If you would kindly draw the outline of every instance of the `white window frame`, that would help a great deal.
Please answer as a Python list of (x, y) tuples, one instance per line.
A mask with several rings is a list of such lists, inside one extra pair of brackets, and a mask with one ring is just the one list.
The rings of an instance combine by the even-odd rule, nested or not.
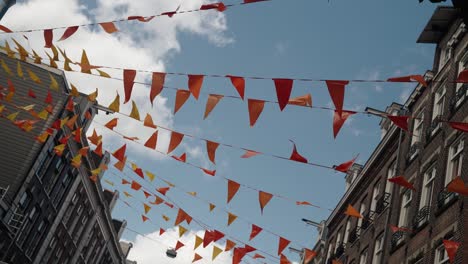
[[(463, 56), (459, 63), (458, 68), (458, 74), (462, 72), (463, 70), (468, 69), (468, 52), (466, 52)], [(464, 97), (468, 96), (468, 90), (467, 90), (464, 96), (459, 99), (456, 103), (456, 107), (458, 107), (462, 101), (463, 101)], [(458, 92), (464, 84), (462, 83), (457, 83), (455, 93), (459, 93)], [(458, 78), (458, 75), (457, 76)]]
[[(366, 207), (366, 206), (365, 202), (362, 202), (361, 201), (359, 213), (363, 216), (365, 215)], [(363, 218), (359, 218), (358, 221), (357, 226), (360, 227), (362, 226)], [(362, 200), (364, 201), (366, 199)]]
[[(449, 258), (445, 248), (443, 244), (440, 244), (435, 250), (434, 264), (448, 264), (449, 262)], [(443, 259), (440, 260), (441, 256)]]
[(432, 200), (434, 193), (434, 181), (436, 176), (437, 170), (435, 164), (428, 169), (424, 175), (422, 190), (420, 202), (419, 207), (420, 211), (423, 207), (427, 206), (431, 206)]
[(381, 182), (379, 181), (378, 183), (374, 185), (371, 204), (370, 209), (370, 211), (374, 211), (375, 213), (377, 202), (380, 197), (379, 198), (381, 186)]
[(452, 48), (449, 46), (445, 46), (441, 51), (440, 55), (439, 66), (439, 70), (441, 70), (450, 59), (452, 54)]
[(359, 264), (367, 264), (368, 254), (368, 250), (367, 248), (363, 250), (360, 255), (359, 260)]
[(336, 253), (339, 246), (340, 246), (341, 242), (341, 231), (342, 233), (341, 229), (340, 229), (337, 234), (336, 245), (334, 251), (334, 253)]
[(396, 176), (396, 166), (397, 164), (395, 159), (390, 165), (387, 171), (387, 180), (385, 188), (385, 192), (391, 194), (392, 194), (393, 186), (388, 180), (389, 179)]
[(374, 253), (373, 257), (372, 264), (379, 264), (380, 262), (381, 257), (383, 252), (383, 233), (376, 238), (374, 248)]
[[(445, 181), (445, 186), (447, 186), (455, 177), (460, 176), (463, 163), (463, 158), (464, 140), (460, 139), (456, 141), (450, 146), (449, 151)], [(455, 166), (457, 167), (455, 173)]]
[[(422, 110), (418, 115), (416, 119), (414, 119), (413, 127), (412, 131), (411, 144), (412, 147), (415, 144), (420, 142), (422, 138), (423, 134), (424, 126), (424, 111)], [(413, 154), (414, 156), (418, 151)]]
[[(398, 224), (399, 227), (407, 227), (408, 221), (408, 216), (410, 209), (412, 198), (412, 190), (407, 189), (401, 196), (400, 211), (400, 212)], [(407, 196), (409, 193), (409, 199), (408, 196)]]
[(343, 239), (344, 244), (348, 243), (349, 237), (351, 230), (351, 221), (349, 218), (346, 223), (345, 229), (344, 240)]

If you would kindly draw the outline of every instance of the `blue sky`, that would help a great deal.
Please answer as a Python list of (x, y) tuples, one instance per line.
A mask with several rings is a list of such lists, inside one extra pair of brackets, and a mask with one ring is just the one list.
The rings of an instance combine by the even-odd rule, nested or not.
[[(128, 34), (122, 29), (118, 41), (148, 50), (157, 55), (154, 60), (147, 58), (140, 64), (130, 56), (117, 62), (122, 66), (143, 69), (161, 63), (167, 71), (174, 72), (209, 74), (330, 79), (378, 79), (411, 74), (422, 74), (432, 66), (433, 45), (417, 44), (416, 40), (435, 8), (433, 4), (405, 0), (383, 1), (341, 1), (275, 0), (229, 9), (224, 13), (225, 28), (214, 25), (218, 20), (207, 18), (192, 28), (181, 22), (174, 34), (178, 44), (160, 54), (165, 47), (160, 34), (154, 37), (155, 45), (144, 36), (152, 31)], [(332, 134), (332, 115), (329, 111), (288, 106), (282, 113), (277, 105), (267, 104), (255, 127), (250, 128), (246, 102), (223, 99), (207, 119), (203, 120), (207, 93), (237, 95), (234, 89), (227, 79), (205, 78), (200, 99), (196, 102), (192, 97), (174, 117), (164, 112), (174, 129), (225, 143), (289, 157), (292, 149), (290, 139), (296, 142), (299, 152), (312, 162), (327, 165), (339, 164), (360, 154), (358, 162), (363, 164), (380, 140), (379, 119), (362, 115), (352, 116), (335, 141)], [(196, 191), (200, 197), (230, 210), (241, 217), (292, 240), (291, 247), (314, 247), (317, 236), (315, 229), (304, 224), (300, 218), (307, 218), (318, 222), (328, 217), (328, 211), (307, 207), (300, 207), (274, 197), (261, 216), (257, 193), (242, 187), (230, 204), (226, 205), (227, 182), (219, 177), (208, 177), (197, 170), (173, 160), (142, 155), (137, 150), (142, 146), (129, 149), (128, 156), (144, 169), (150, 170), (188, 191)], [(334, 208), (344, 191), (344, 175), (328, 170), (262, 156), (241, 160), (242, 151), (220, 147), (217, 152), (217, 167), (207, 161), (204, 141), (186, 140), (185, 145), (174, 152), (180, 155), (184, 149), (188, 152), (188, 161), (217, 170), (218, 174), (271, 193), (281, 194), (296, 200), (306, 200), (326, 208)], [(393, 102), (402, 102), (412, 89), (411, 84), (359, 83), (346, 86), (345, 109), (362, 110), (367, 106), (383, 110)], [(168, 195), (196, 219), (200, 219), (214, 228), (247, 242), (251, 226), (240, 219), (227, 228), (227, 215), (219, 209), (209, 214), (208, 205), (173, 188)], [(315, 106), (332, 106), (325, 84), (320, 82), (296, 82), (291, 97), (311, 93)], [(142, 223), (139, 215), (119, 202), (113, 213), (115, 218), (126, 219), (130, 228), (146, 234), (159, 230), (152, 224)], [(246, 80), (246, 97), (275, 100), (276, 96), (273, 82), (268, 80)], [(105, 8), (113, 5), (112, 1), (100, 0), (73, 7), (91, 20), (107, 17), (116, 18), (115, 13), (105, 14)], [(68, 48), (77, 50), (76, 55), (83, 48), (90, 50), (98, 46), (110, 53), (97, 59), (99, 64), (108, 65), (124, 55), (124, 51), (111, 53), (104, 42), (91, 41), (74, 44), (70, 38)], [(162, 207), (154, 207), (148, 215), (163, 228), (171, 228), (176, 211)], [(279, 238), (263, 232), (248, 244), (275, 255)], [(171, 76), (165, 81), (168, 86), (187, 88), (187, 77)], [(175, 92), (165, 90), (162, 96), (168, 100), (162, 102), (166, 108), (173, 110)], [(174, 21), (167, 18), (155, 18), (150, 26), (155, 28), (167, 26)], [(104, 178), (115, 182), (119, 191), (127, 190), (114, 175), (108, 173)], [(147, 111), (156, 116), (164, 115), (156, 108), (140, 108), (141, 113)], [(122, 95), (121, 83), (99, 81), (104, 86), (116, 86)], [(135, 240), (135, 233), (125, 232), (124, 239)], [(166, 214), (172, 218), (169, 224), (163, 221), (160, 214)], [(108, 98), (97, 98), (106, 105), (114, 95), (113, 91)], [(108, 148), (117, 148), (123, 143), (115, 140)], [(298, 256), (285, 251), (291, 260), (298, 261)], [(143, 30), (143, 25), (133, 23), (130, 28)], [(142, 211), (142, 205), (131, 199), (131, 204)], [(137, 15), (123, 8), (122, 15)], [(200, 227), (193, 223), (190, 228), (196, 232)], [(56, 25), (57, 21), (46, 22), (42, 25)], [(149, 4), (145, 15), (153, 14)], [(166, 185), (156, 180), (154, 185), (161, 187)], [(87, 52), (91, 59), (99, 53)], [(94, 90), (91, 76), (89, 91)], [(140, 91), (146, 88), (137, 85), (135, 89)], [(124, 3), (130, 5), (124, 0), (119, 0), (116, 5)], [(70, 74), (68, 79), (75, 80), (75, 74)], [(28, 28), (28, 23), (18, 24)], [(229, 0), (225, 3), (233, 3), (238, 1)], [(207, 11), (199, 16), (207, 16)], [(224, 39), (217, 42), (216, 37)], [(141, 38), (142, 43), (134, 41)], [(33, 7), (25, 5), (24, 9)]]

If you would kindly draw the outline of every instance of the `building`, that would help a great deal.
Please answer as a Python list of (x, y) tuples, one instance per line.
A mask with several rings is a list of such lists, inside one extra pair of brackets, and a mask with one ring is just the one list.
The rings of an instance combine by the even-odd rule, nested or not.
[[(91, 102), (85, 94), (73, 98), (74, 102), (73, 111), (67, 110), (69, 88), (63, 72), (51, 67), (35, 64), (28, 58), (24, 61), (18, 60), (13, 53), (8, 54), (0, 53), (0, 61), (2, 65), (0, 72), (0, 84), (3, 99), (0, 103), (5, 106), (4, 116), (15, 110), (14, 106), (24, 106), (34, 104), (34, 111), (44, 114), (45, 109), (51, 113), (45, 119), (33, 124), (30, 133), (22, 130), (29, 130), (27, 125), (33, 114), (20, 110), (15, 123), (0, 117), (0, 145), (2, 150), (0, 154), (0, 261), (13, 264), (66, 263), (107, 263), (125, 264), (128, 250), (124, 253), (119, 242), (120, 237), (126, 226), (126, 222), (112, 219), (111, 212), (120, 193), (103, 190), (98, 179), (95, 183), (89, 178), (90, 171), (108, 163), (111, 157), (107, 152), (101, 157), (87, 149), (88, 143), (85, 135), (93, 118), (97, 113), (97, 102)], [(55, 129), (45, 143), (38, 142), (34, 137), (48, 130), (56, 120), (68, 117), (72, 120), (76, 114), (76, 122), (71, 121), (61, 129)], [(82, 158), (81, 166), (73, 166), (71, 159), (84, 149), (88, 154)], [(72, 136), (65, 140), (66, 148), (61, 156), (57, 155), (54, 149), (65, 136)], [(72, 134), (80, 126), (82, 130), (79, 144)], [(4, 98), (13, 90), (13, 98), (10, 103)], [(49, 97), (53, 101), (46, 103), (44, 99)], [(31, 97), (31, 90), (36, 98)]]
[[(458, 84), (453, 82), (461, 71), (468, 68), (468, 36), (459, 10), (449, 7), (438, 7), (434, 13), (418, 39), (418, 43), (436, 44), (433, 68), (424, 75), (429, 87), (416, 86), (404, 106), (394, 103), (385, 110), (387, 114), (413, 115), (419, 118), (410, 121), (410, 134), (394, 126), (387, 118), (381, 120), (382, 139), (368, 160), (363, 166), (356, 164), (346, 174), (346, 192), (323, 226), (325, 230), (315, 248), (318, 254), (310, 263), (328, 264), (336, 260), (344, 264), (374, 264), (381, 263), (438, 264), (449, 263), (447, 254), (442, 244), (442, 238), (461, 242), (461, 246), (456, 256), (454, 264), (468, 263), (468, 198), (446, 191), (445, 187), (455, 176), (461, 176), (468, 183), (468, 135), (453, 129), (438, 120), (464, 122), (468, 122), (468, 84)], [(398, 175), (402, 175), (417, 188), (414, 192), (387, 181), (387, 179)], [(365, 217), (358, 219), (344, 214), (350, 204)]]

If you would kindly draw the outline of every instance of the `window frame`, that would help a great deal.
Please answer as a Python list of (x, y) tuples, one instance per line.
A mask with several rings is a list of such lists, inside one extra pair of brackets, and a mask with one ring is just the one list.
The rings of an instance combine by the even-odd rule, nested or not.
[[(463, 164), (463, 160), (464, 140), (463, 138), (459, 138), (452, 143), (449, 148), (447, 167), (445, 178), (445, 186), (447, 186), (455, 177), (460, 176), (461, 171)], [(454, 174), (454, 163), (453, 165), (455, 158), (457, 161), (456, 165), (457, 167), (457, 172), (455, 176)], [(454, 152), (454, 150), (456, 146), (456, 150)]]
[[(408, 227), (409, 221), (408, 221), (411, 204), (413, 196), (412, 194), (412, 190), (408, 189), (402, 193), (401, 198), (399, 215), (398, 226), (401, 227)], [(409, 198), (405, 201), (405, 198), (407, 194), (409, 194)], [(404, 218), (402, 218), (403, 213), (404, 211)]]

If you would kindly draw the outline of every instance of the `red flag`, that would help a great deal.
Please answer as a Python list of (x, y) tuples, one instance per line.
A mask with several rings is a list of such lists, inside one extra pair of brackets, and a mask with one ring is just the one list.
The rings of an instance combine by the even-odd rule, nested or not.
[(194, 97), (197, 101), (198, 100), (204, 77), (203, 75), (188, 75), (188, 86), (191, 93)]
[(253, 256), (253, 259), (257, 259), (261, 258), (264, 259), (265, 257), (257, 253)]
[(207, 174), (211, 176), (215, 176), (216, 172), (216, 170), (210, 170), (202, 168), (202, 171), (206, 174)]
[(167, 153), (171, 153), (181, 142), (184, 136), (185, 135), (174, 131), (171, 132), (171, 137)]
[(156, 149), (158, 135), (158, 131), (154, 132), (151, 136), (146, 142), (144, 145), (145, 147), (153, 149)]
[(408, 131), (408, 124), (409, 116), (397, 116), (387, 115), (387, 116), (396, 126), (401, 128), (402, 129), (406, 131)]
[(229, 251), (233, 248), (235, 247), (236, 243), (228, 239), (227, 238), (226, 243), (225, 250), (223, 251)]
[(217, 3), (205, 4), (200, 7), (200, 10), (206, 10), (215, 9), (219, 11), (220, 12), (222, 12), (226, 10), (226, 7), (224, 3), (221, 2)]
[(134, 82), (136, 75), (136, 70), (126, 69), (124, 69), (123, 72), (123, 76), (124, 88), (125, 98), (124, 103), (126, 103), (130, 100), (133, 88)]
[(447, 191), (452, 192), (453, 192), (466, 196), (468, 196), (468, 189), (465, 184), (463, 180), (460, 176), (458, 176), (450, 182), (447, 186)]
[(143, 192), (145, 196), (146, 199), (150, 197), (151, 196), (153, 196), (151, 194), (143, 190)]
[(282, 237), (279, 238), (278, 255), (281, 255), (284, 250), (290, 243), (290, 241)]
[(215, 163), (215, 157), (216, 151), (219, 145), (219, 143), (207, 140), (206, 142), (206, 146), (209, 159), (214, 165)]
[(468, 81), (468, 69), (466, 69), (460, 72), (456, 81), (456, 82), (463, 83), (467, 83)]
[(144, 179), (144, 175), (142, 169), (138, 167), (134, 169), (134, 172), (139, 176)]
[(126, 144), (124, 144), (124, 145), (113, 153), (112, 154), (116, 159), (122, 162), (124, 162), (124, 158), (126, 149)]
[(461, 243), (459, 242), (449, 240), (445, 240), (444, 238), (443, 243), (445, 248), (448, 256), (449, 258), (450, 263), (453, 263), (455, 260), (455, 256)]
[(3, 32), (9, 33), (13, 32), (13, 31), (6, 27), (2, 25), (0, 25), (0, 30), (5, 31)]
[(160, 235), (164, 234), (165, 230), (161, 228), (160, 229), (159, 235)]
[(123, 185), (128, 184), (130, 184), (130, 182), (124, 179), (122, 179), (122, 183)]
[(212, 231), (206, 230), (204, 235), (203, 242), (203, 246), (205, 249), (207, 245), (208, 246), (212, 241), (213, 243), (214, 237), (214, 233)]
[(235, 88), (239, 94), (242, 99), (244, 100), (245, 88), (245, 81), (243, 77), (234, 76), (230, 75), (225, 76), (229, 78), (230, 78), (232, 84)]
[(408, 76), (396, 77), (387, 79), (388, 82), (407, 82), (416, 81), (422, 85), (423, 87), (427, 87), (427, 84), (422, 75), (410, 75)]
[(62, 137), (59, 141), (61, 144), (67, 144), (68, 141), (71, 136), (72, 135), (70, 135)]
[[(67, 111), (74, 112), (74, 103), (72, 97), (69, 97), (65, 110), (66, 109)], [(87, 111), (86, 113), (88, 113)]]
[(169, 192), (170, 188), (171, 187), (164, 187), (156, 189), (157, 191), (165, 196), (168, 190)]
[(175, 249), (176, 250), (177, 250), (184, 246), (184, 244), (182, 242), (178, 241), (177, 242)]
[(289, 260), (285, 255), (281, 254), (280, 259), (280, 264), (291, 264), (291, 262)]
[(260, 227), (254, 224), (252, 224), (252, 225), (249, 241), (256, 237), (263, 229)]
[(250, 122), (250, 126), (253, 127), (257, 121), (257, 120), (262, 112), (264, 107), (265, 101), (261, 100), (252, 99), (248, 99), (248, 106)]
[(188, 223), (186, 224), (190, 224), (192, 220), (192, 217), (188, 215), (185, 211), (179, 208), (178, 213), (176, 218), (175, 223), (174, 225), (176, 226), (185, 221)]
[(354, 114), (356, 114), (356, 112), (352, 111), (342, 111), (341, 116), (338, 111), (335, 110), (334, 112), (333, 127), (333, 134), (335, 139), (341, 128), (346, 121), (348, 117)]
[(291, 79), (273, 79), (273, 80), (275, 84), (277, 97), (278, 99), (279, 105), (281, 112), (285, 108), (288, 103), (292, 89), (293, 85), (293, 80)]
[(246, 152), (240, 157), (243, 158), (249, 158), (255, 156), (262, 153), (251, 150), (246, 150)]
[(233, 259), (232, 264), (239, 264), (244, 256), (246, 255), (246, 252), (244, 248), (235, 248), (233, 252)]
[(51, 92), (49, 90), (46, 97), (46, 98), (44, 102), (47, 104), (52, 104), (53, 99), (52, 96)]
[(126, 19), (131, 20), (137, 20), (141, 22), (148, 22), (152, 20), (155, 16), (150, 16), (146, 18), (142, 16), (130, 16)]
[(269, 202), (273, 196), (272, 194), (266, 192), (260, 191), (259, 192), (259, 200), (261, 211), (262, 215), (263, 214), (263, 210), (264, 208)]
[(224, 96), (222, 95), (218, 95), (210, 94), (207, 100), (206, 106), (205, 108), (204, 119), (206, 119), (211, 112), (216, 106), (219, 102)]
[(174, 111), (174, 114), (176, 114), (185, 103), (188, 99), (190, 96), (190, 92), (186, 90), (177, 90), (176, 95)]
[(304, 248), (304, 263), (306, 264), (310, 262), (317, 254), (318, 253), (314, 251), (306, 248)]
[(225, 234), (217, 230), (213, 230), (215, 231), (212, 231), (213, 242), (216, 242), (225, 236)]
[(33, 90), (31, 89), (29, 89), (28, 94), (28, 96), (33, 98), (37, 98)]
[(153, 72), (152, 77), (152, 82), (150, 94), (150, 100), (152, 104), (156, 96), (160, 94), (163, 88), (165, 80), (166, 73)]
[(130, 187), (136, 191), (140, 190), (141, 189), (141, 185), (137, 182), (136, 181), (132, 181), (131, 185), (132, 186)]
[(448, 122), (450, 126), (454, 129), (464, 132), (468, 133), (468, 123), (454, 122)]
[(202, 257), (198, 254), (196, 252), (192, 261), (192, 263), (202, 259)]
[(388, 181), (396, 184), (411, 190), (416, 191), (415, 187), (402, 176), (398, 176), (388, 179)]
[(291, 140), (290, 140), (293, 144), (293, 148), (292, 153), (290, 157), (290, 161), (291, 160), (304, 163), (308, 163), (308, 160), (302, 156), (297, 152), (296, 144)]
[(228, 204), (235, 195), (239, 189), (240, 188), (240, 184), (236, 182), (229, 179), (228, 180), (228, 191), (227, 202)]
[(181, 161), (179, 162), (184, 162), (185, 164), (186, 160), (186, 153), (183, 153), (180, 157), (174, 156), (176, 155), (170, 156), (176, 160)]
[(99, 142), (99, 143), (94, 151), (94, 153), (100, 157), (102, 157), (103, 153), (102, 146), (102, 142)]
[(347, 208), (347, 209), (344, 214), (350, 216), (358, 218), (363, 218), (363, 217), (350, 203)]
[(113, 118), (113, 119), (106, 123), (105, 126), (106, 127), (111, 130), (113, 130), (113, 128), (115, 128), (118, 124), (118, 118)]
[(247, 4), (258, 2), (267, 1), (269, 0), (244, 0), (245, 1), (242, 3)]
[(62, 36), (58, 41), (62, 41), (65, 40), (71, 36), (78, 30), (79, 26), (70, 26), (72, 27), (68, 27), (65, 31)]
[(53, 34), (53, 30), (51, 29), (45, 29), (44, 32), (45, 48), (52, 48)]
[(335, 80), (337, 81), (331, 80), (326, 81), (326, 82), (330, 96), (335, 106), (335, 107), (339, 114), (341, 114), (343, 107), (345, 88), (346, 85), (349, 84), (349, 81), (343, 81)]
[(338, 171), (345, 173), (347, 173), (347, 172), (351, 167), (354, 163), (357, 158), (357, 155), (356, 157), (349, 161), (343, 163), (339, 165), (334, 167), (335, 170)]
[(74, 137), (75, 142), (82, 144), (81, 143), (81, 129), (79, 126), (74, 132), (75, 136)]
[(142, 221), (145, 222), (150, 219), (144, 215), (142, 215)]

